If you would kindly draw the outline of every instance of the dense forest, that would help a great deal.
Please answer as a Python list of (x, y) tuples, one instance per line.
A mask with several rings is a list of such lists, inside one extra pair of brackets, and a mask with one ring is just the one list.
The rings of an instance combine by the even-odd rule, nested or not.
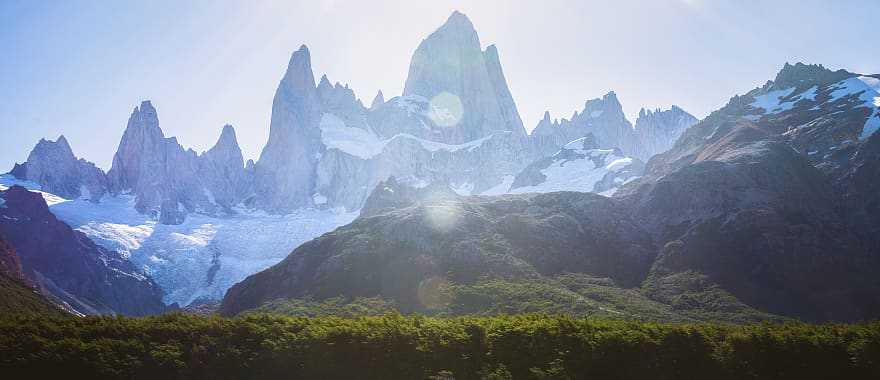
[(285, 317), (254, 313), (235, 318), (179, 314), (142, 318), (110, 317), (63, 317), (7, 316), (0, 319), (0, 372), (7, 378), (77, 378), (176, 379), (188, 378), (421, 379), (880, 379), (880, 322), (844, 325), (776, 324), (665, 324), (631, 321), (616, 321), (533, 314), (512, 316), (437, 318), (389, 314), (381, 316), (361, 317)]

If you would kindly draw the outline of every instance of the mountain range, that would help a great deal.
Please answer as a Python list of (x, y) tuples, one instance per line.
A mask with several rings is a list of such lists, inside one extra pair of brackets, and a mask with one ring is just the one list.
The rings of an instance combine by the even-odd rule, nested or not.
[[(108, 172), (76, 156), (65, 138), (39, 141), (25, 162), (0, 179), (8, 217), (0, 226), (22, 260), (23, 273), (49, 296), (84, 314), (148, 314), (222, 298), (221, 313), (232, 315), (281, 299), (382, 298), (404, 312), (467, 314), (515, 311), (551, 311), (668, 320), (761, 320), (765, 319), (858, 320), (880, 316), (880, 252), (877, 173), (880, 77), (830, 70), (818, 65), (786, 64), (771, 82), (739, 96), (701, 121), (674, 105), (668, 110), (641, 110), (634, 124), (627, 120), (615, 92), (588, 101), (569, 118), (553, 119), (548, 111), (530, 134), (526, 131), (503, 72), (497, 47), (484, 47), (467, 16), (456, 11), (415, 49), (402, 95), (388, 98), (380, 91), (367, 108), (348, 86), (314, 76), (309, 49), (303, 44), (292, 56), (273, 99), (269, 138), (258, 160), (245, 162), (232, 125), (224, 126), (214, 147), (200, 154), (163, 135), (157, 111), (148, 100), (133, 109)], [(61, 273), (71, 259), (81, 263), (77, 273)], [(36, 234), (38, 221), (52, 226), (53, 234)]]

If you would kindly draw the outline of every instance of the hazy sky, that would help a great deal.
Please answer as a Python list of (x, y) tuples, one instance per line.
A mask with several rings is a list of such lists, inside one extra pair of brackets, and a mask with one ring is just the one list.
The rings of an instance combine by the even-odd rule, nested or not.
[(423, 38), (442, 24), (453, 10), (463, 11), (475, 24), (483, 46), (496, 43), (508, 82), (527, 128), (532, 129), (546, 109), (555, 117), (567, 117), (587, 100), (615, 90), (632, 122), (640, 107), (666, 108), (675, 103), (700, 118), (725, 103), (733, 94), (742, 93), (772, 78), (785, 61), (804, 61), (859, 72), (880, 73), (880, 53), (877, 48), (879, 1), (748, 1), (677, 0), (659, 1), (449, 1), (383, 0), (361, 1), (326, 0), (292, 1), (30, 1), (0, 0), (0, 173), (10, 169), (14, 161), (22, 161), (39, 138), (66, 135), (76, 153), (107, 170), (132, 108), (145, 98), (154, 101), (165, 135), (176, 136), (183, 145), (202, 151), (214, 144), (224, 123), (234, 124), (246, 158), (257, 158), (267, 138), (272, 97), (293, 50), (304, 43), (310, 46), (316, 78), (325, 72), (332, 82), (348, 83), (367, 105), (380, 88), (388, 98), (402, 92), (411, 54)]

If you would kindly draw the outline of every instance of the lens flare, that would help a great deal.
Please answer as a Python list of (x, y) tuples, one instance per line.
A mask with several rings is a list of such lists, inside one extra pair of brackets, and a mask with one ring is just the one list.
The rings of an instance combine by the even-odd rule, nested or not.
[(445, 233), (449, 232), (454, 229), (459, 219), (461, 212), (461, 210), (459, 206), (453, 203), (444, 204), (433, 204), (425, 205), (425, 220), (429, 226), (438, 232)]
[(450, 304), (453, 298), (451, 288), (451, 284), (444, 278), (440, 276), (433, 276), (421, 281), (417, 290), (417, 296), (420, 302), (426, 309), (433, 310), (444, 308)]
[(456, 126), (461, 120), (464, 113), (464, 107), (459, 97), (451, 93), (444, 91), (433, 97), (429, 103), (430, 107), (428, 116), (436, 125), (446, 127)]

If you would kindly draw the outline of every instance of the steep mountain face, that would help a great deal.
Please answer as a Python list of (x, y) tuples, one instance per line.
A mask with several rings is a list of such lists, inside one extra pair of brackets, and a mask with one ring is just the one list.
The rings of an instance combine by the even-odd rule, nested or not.
[(880, 134), (875, 133), (868, 137), (864, 143), (860, 145), (852, 156), (852, 160), (848, 169), (841, 174), (835, 190), (841, 193), (849, 230), (859, 234), (867, 243), (866, 250), (870, 252), (880, 252), (880, 180)]
[(56, 141), (40, 140), (30, 153), (26, 162), (15, 167), (11, 173), (19, 179), (31, 181), (38, 184), (48, 191), (69, 199), (84, 197), (98, 202), (108, 190), (108, 184), (105, 174), (91, 162), (76, 158), (69, 144), (64, 136), (60, 136)]
[(736, 126), (717, 142), (702, 149), (693, 163), (641, 188), (631, 200), (636, 206), (634, 217), (640, 219), (660, 244), (672, 246), (655, 264), (655, 276), (650, 282), (664, 292), (674, 293), (694, 286), (688, 280), (670, 281), (685, 272), (701, 273), (745, 303), (774, 314), (796, 316), (812, 320), (859, 320), (880, 313), (880, 283), (874, 274), (880, 266), (880, 256), (865, 249), (864, 243), (848, 229), (835, 191), (819, 171), (793, 149), (747, 122)]
[(250, 194), (249, 177), (245, 168), (232, 126), (225, 126), (216, 146), (202, 156), (191, 149), (185, 150), (174, 137), (166, 138), (159, 126), (157, 112), (149, 101), (145, 101), (133, 111), (116, 153), (110, 170), (107, 175), (111, 191), (115, 194), (132, 193), (137, 197), (135, 207), (139, 212), (154, 216), (163, 224), (181, 224), (188, 213), (197, 212), (212, 214), (229, 210)]
[(312, 205), (315, 183), (315, 170), (321, 148), (321, 136), (318, 124), (321, 119), (320, 101), (311, 67), (310, 52), (304, 44), (291, 57), (287, 71), (279, 85), (273, 100), (269, 139), (261, 154), (255, 169), (255, 186), (258, 207), (278, 212), (288, 211), (301, 207)]
[(252, 196), (252, 170), (246, 169), (242, 153), (238, 143), (234, 129), (231, 125), (225, 125), (217, 142), (214, 146), (199, 157), (200, 175), (202, 179), (202, 186), (206, 189), (210, 202), (219, 206), (227, 213), (233, 213), (232, 208)]
[(23, 274), (20, 260), (13, 247), (4, 237), (0, 236), (0, 274), (4, 275), (10, 278), (24, 281), (25, 278)]
[(17, 315), (32, 315), (45, 316), (62, 314), (62, 309), (56, 306), (36, 291), (23, 275), (20, 262), (14, 248), (0, 235), (0, 316)]
[(526, 136), (525, 130), (503, 75), (497, 51), (494, 46), (481, 50), (479, 38), (470, 20), (464, 15), (456, 11), (448, 18), (447, 22), (422, 42), (413, 54), (403, 96), (418, 96), (428, 100), (432, 113), (433, 125), (414, 136), (450, 144), (460, 144), (487, 136), (497, 131), (509, 131), (518, 136)]
[(348, 225), (299, 247), (284, 261), (231, 287), (223, 301), (220, 311), (229, 316), (277, 298), (381, 297), (393, 300), (400, 309), (410, 312), (428, 311), (435, 307), (437, 283), (474, 285), (494, 280), (513, 281), (538, 280), (567, 272), (576, 272), (607, 278), (623, 287), (635, 286), (647, 273), (655, 254), (649, 235), (635, 225), (613, 200), (593, 194), (567, 193), (512, 195), (497, 197), (459, 197), (449, 192), (405, 190), (391, 181), (377, 187), (367, 206), (368, 213)]
[(615, 93), (610, 92), (600, 99), (592, 99), (585, 102), (584, 108), (580, 113), (575, 112), (571, 118), (551, 121), (549, 112), (545, 112), (544, 118), (539, 123), (533, 131), (531, 137), (538, 150), (545, 156), (555, 153), (559, 148), (572, 141), (584, 137), (588, 132), (594, 135), (600, 148), (620, 148), (624, 154), (632, 156), (643, 151), (632, 125), (626, 118)]
[(635, 156), (643, 160), (647, 160), (656, 154), (664, 152), (672, 147), (676, 141), (686, 129), (697, 123), (697, 119), (685, 111), (678, 107), (673, 105), (669, 110), (662, 110), (658, 109), (654, 111), (641, 109), (637, 120), (635, 124), (635, 133), (640, 145), (640, 151), (634, 152)]
[(128, 261), (117, 254), (99, 247), (80, 232), (73, 230), (53, 215), (41, 195), (18, 186), (14, 186), (0, 193), (4, 205), (0, 209), (0, 233), (8, 239), (20, 258), (24, 275), (44, 293), (77, 312), (84, 314), (110, 314), (143, 315), (156, 314), (164, 311), (164, 305), (161, 301), (161, 291), (155, 283), (141, 273)]
[(832, 72), (819, 66), (786, 65), (775, 80), (742, 96), (733, 97), (729, 104), (686, 131), (672, 149), (649, 160), (644, 176), (626, 185), (615, 195), (634, 206), (634, 216), (643, 220), (664, 250), (648, 283), (656, 297), (672, 302), (697, 288), (705, 298), (682, 303), (682, 307), (711, 308), (710, 288), (719, 286), (743, 302), (774, 313), (816, 320), (855, 320), (875, 317), (880, 311), (880, 288), (874, 274), (880, 267), (880, 258), (865, 227), (875, 223), (862, 206), (875, 204), (869, 192), (875, 180), (868, 180), (872, 144), (859, 139), (870, 132), (877, 113), (868, 77), (840, 71)]
[(392, 176), (417, 186), (443, 180), (465, 193), (478, 193), (497, 186), (539, 157), (530, 143), (505, 80), (496, 48), (492, 46), (483, 51), (473, 25), (464, 15), (456, 12), (414, 52), (403, 96), (386, 99), (380, 92), (367, 109), (346, 85), (334, 84), (324, 75), (315, 86), (308, 49), (303, 47), (295, 53), (276, 93), (269, 140), (256, 167), (256, 206), (275, 213), (306, 207), (328, 208), (341, 207), (351, 211), (360, 209), (373, 188), (380, 182)]

